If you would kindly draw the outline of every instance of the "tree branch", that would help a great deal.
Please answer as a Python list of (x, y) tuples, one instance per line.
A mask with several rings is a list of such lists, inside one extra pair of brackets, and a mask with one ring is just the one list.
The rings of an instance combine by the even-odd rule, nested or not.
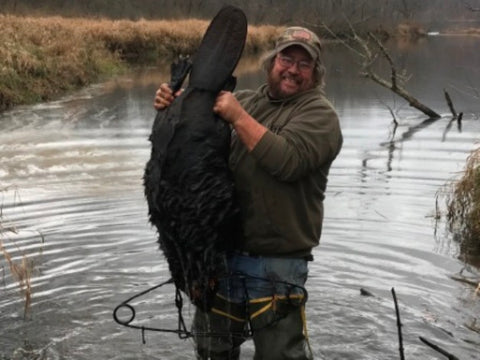
[(385, 46), (372, 33), (368, 33), (369, 38), (374, 42), (379, 49), (382, 56), (388, 63), (390, 67), (390, 82), (377, 74), (372, 68), (378, 58), (378, 54), (373, 53), (366, 41), (357, 34), (350, 22), (346, 19), (348, 25), (352, 34), (351, 41), (360, 48), (355, 48), (335, 34), (324, 22), (321, 26), (326, 29), (334, 38), (339, 40), (344, 46), (363, 60), (361, 65), (362, 69), (360, 73), (363, 77), (370, 79), (383, 87), (387, 88), (407, 101), (409, 105), (417, 109), (425, 114), (432, 119), (437, 119), (441, 117), (438, 113), (433, 110), (419, 101), (403, 88), (400, 82), (404, 82), (403, 75), (399, 78), (398, 72), (391, 56)]
[(364, 52), (366, 60), (363, 65), (363, 76), (372, 80), (382, 86), (392, 91), (407, 101), (409, 105), (419, 110), (431, 118), (440, 118), (440, 115), (419, 101), (398, 84), (397, 72), (392, 59), (385, 47), (373, 35), (371, 36), (375, 41), (379, 47), (384, 58), (386, 58), (391, 68), (391, 81), (389, 82), (381, 77), (372, 70), (371, 66), (376, 59), (376, 56), (372, 53), (365, 40), (364, 40), (355, 34), (354, 40), (361, 46)]
[(449, 94), (446, 90), (447, 89), (444, 89), (445, 99), (446, 97), (447, 104), (449, 107), (450, 111), (451, 111), (454, 118), (454, 119), (457, 118), (457, 114), (454, 108), (453, 103)]
[(436, 345), (424, 338), (420, 336), (419, 339), (424, 343), (429, 346), (436, 351), (447, 357), (450, 360), (459, 360), (459, 358), (455, 356), (443, 349), (437, 345)]
[(463, 1), (464, 4), (467, 9), (473, 12), (480, 12), (480, 8), (474, 8), (471, 4), (466, 1)]
[(363, 76), (370, 79), (380, 85), (386, 88), (391, 90), (398, 95), (407, 101), (409, 105), (419, 110), (431, 118), (436, 119), (441, 117), (440, 115), (428, 107), (421, 103), (414, 97), (401, 87), (394, 89), (392, 84), (379, 76), (375, 73), (371, 71), (366, 72), (362, 73)]

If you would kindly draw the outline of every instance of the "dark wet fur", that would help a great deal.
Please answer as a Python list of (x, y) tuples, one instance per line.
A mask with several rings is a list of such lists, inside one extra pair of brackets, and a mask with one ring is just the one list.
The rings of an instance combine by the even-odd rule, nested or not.
[[(167, 259), (172, 277), (177, 287), (186, 293), (195, 304), (205, 309), (210, 309), (217, 284), (217, 279), (225, 274), (225, 253), (233, 247), (235, 239), (240, 233), (239, 212), (235, 198), (234, 183), (228, 165), (231, 131), (227, 123), (214, 114), (212, 110), (216, 96), (220, 90), (231, 85), (231, 75), (242, 52), (246, 34), (246, 24), (243, 13), (231, 6), (221, 10), (212, 22), (192, 63), (189, 84), (183, 93), (164, 111), (157, 112), (150, 138), (152, 145), (151, 157), (146, 166), (144, 177), (145, 194), (148, 202), (150, 222), (158, 229), (160, 247)], [(185, 58), (172, 66), (172, 89), (179, 88), (190, 68)], [(225, 47), (232, 47), (230, 58), (225, 55)], [(225, 25), (234, 30), (225, 35)]]

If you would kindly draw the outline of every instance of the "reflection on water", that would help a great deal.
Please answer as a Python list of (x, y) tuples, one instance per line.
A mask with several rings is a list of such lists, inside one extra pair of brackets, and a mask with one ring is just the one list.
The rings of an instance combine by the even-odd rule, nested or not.
[[(457, 176), (478, 139), (480, 127), (480, 101), (475, 99), (472, 85), (480, 84), (479, 73), (473, 64), (479, 64), (478, 40), (434, 37), (414, 48), (400, 48), (396, 58), (414, 74), (408, 85), (414, 95), (445, 116), (435, 121), (428, 120), (375, 85), (363, 82), (356, 73), (353, 58), (341, 48), (327, 48), (328, 92), (340, 115), (345, 139), (344, 149), (332, 168), (327, 196), (324, 233), (310, 270), (307, 317), (312, 348), (319, 359), (399, 359), (395, 312), (390, 291), (394, 286), (400, 304), (406, 359), (443, 359), (441, 355), (422, 344), (417, 337), (422, 336), (440, 345), (462, 359), (478, 359), (479, 335), (466, 327), (479, 315), (480, 306), (472, 287), (450, 279), (464, 266), (456, 258), (456, 248), (442, 231), (435, 233), (435, 195), (445, 182)], [(15, 261), (21, 261), (23, 254), (34, 261), (31, 316), (23, 321), (23, 303), (5, 260), (0, 261), (2, 276), (0, 295), (0, 355), (11, 357), (16, 349), (16, 358), (75, 359), (193, 359), (192, 344), (170, 334), (146, 333), (146, 345), (142, 345), (141, 334), (113, 323), (112, 311), (121, 302), (137, 293), (168, 279), (168, 268), (155, 242), (155, 233), (148, 223), (142, 184), (143, 168), (151, 152), (147, 139), (154, 115), (151, 104), (155, 88), (166, 76), (153, 70), (145, 70), (103, 85), (95, 86), (55, 102), (17, 108), (0, 115), (0, 189), (10, 187), (2, 193), (2, 217), (16, 226), (16, 231), (0, 239)], [(136, 317), (143, 326), (173, 327), (177, 321), (172, 288), (167, 286), (138, 300)], [(462, 128), (452, 125), (443, 94), (443, 87), (448, 87), (458, 111), (464, 111)], [(239, 75), (239, 88), (258, 86), (262, 74), (248, 73)], [(386, 104), (395, 110), (400, 125), (394, 131), (390, 112)], [(252, 358), (252, 344), (247, 342), (242, 359)], [(187, 322), (192, 317), (193, 308), (187, 304), (184, 313)], [(359, 288), (368, 289), (375, 297), (361, 297)]]

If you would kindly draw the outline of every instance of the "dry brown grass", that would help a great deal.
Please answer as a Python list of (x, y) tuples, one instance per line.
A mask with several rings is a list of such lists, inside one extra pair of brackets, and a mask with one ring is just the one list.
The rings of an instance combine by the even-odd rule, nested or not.
[(20, 288), (21, 295), (24, 300), (24, 317), (25, 319), (30, 308), (32, 291), (31, 288), (31, 278), (34, 267), (33, 261), (29, 259), (26, 255), (22, 255), (21, 261), (15, 261), (10, 254), (4, 247), (2, 242), (0, 239), (0, 251), (3, 255), (10, 268), (10, 272), (17, 282)]
[(118, 52), (123, 59), (143, 60), (157, 59), (166, 56), (172, 56), (181, 53), (192, 53), (199, 43), (202, 35), (208, 26), (208, 22), (196, 19), (172, 21), (153, 21), (141, 20), (137, 21), (121, 20), (117, 21), (105, 20), (81, 20), (76, 20), (83, 22), (86, 36), (90, 37), (94, 41), (101, 41), (107, 49), (112, 52)]
[(58, 18), (22, 18), (0, 14), (0, 41), (2, 45), (0, 49), (0, 110), (22, 103), (48, 100), (68, 90), (78, 88), (98, 79), (99, 75), (119, 67), (120, 62), (115, 54), (108, 51), (100, 43), (89, 40), (85, 35), (85, 29), (82, 23)]
[(412, 40), (414, 40), (427, 35), (427, 33), (423, 27), (423, 26), (417, 23), (407, 22), (409, 23), (402, 23), (398, 25), (396, 31), (396, 37)]
[[(33, 259), (35, 256), (31, 254), (28, 254), (19, 247), (16, 242), (10, 239), (11, 236), (18, 234), (18, 229), (5, 218), (3, 211), (3, 207), (0, 203), (0, 255), (2, 255), (8, 265), (11, 274), (14, 280), (18, 285), (20, 289), (20, 295), (24, 301), (24, 318), (26, 318), (29, 312), (32, 299), (32, 293), (31, 280), (35, 265)], [(2, 188), (0, 192), (3, 193), (10, 191), (10, 188)], [(18, 196), (16, 188), (14, 191), (14, 204)], [(9, 251), (3, 243), (8, 241), (9, 245)], [(44, 238), (42, 234), (39, 234), (43, 245), (44, 241)], [(41, 247), (37, 255), (42, 255), (42, 247)], [(14, 252), (15, 256), (11, 254)]]
[(480, 36), (480, 28), (469, 28), (465, 30), (464, 33), (469, 35), (476, 36)]
[(449, 29), (449, 30), (445, 32), (450, 35), (454, 35), (473, 36), (480, 36), (480, 28), (476, 27), (471, 27), (469, 28), (457, 28)]
[[(169, 21), (165, 20), (152, 21), (142, 20), (137, 21), (51, 17), (21, 17), (9, 15), (0, 15), (0, 44), (0, 111), (18, 104), (49, 100), (69, 90), (78, 88), (97, 81), (103, 76), (110, 76), (124, 69), (126, 64), (155, 64), (162, 60), (170, 61), (177, 54), (192, 54), (198, 46), (209, 22), (195, 19)], [(272, 26), (250, 26), (245, 50), (245, 54), (254, 54), (271, 45), (280, 28)]]
[(476, 263), (480, 258), (480, 147), (472, 152), (468, 158), (463, 175), (460, 179), (452, 184), (452, 190), (447, 199), (447, 218), (450, 231), (454, 234), (454, 236), (460, 243), (461, 252), (466, 258)]
[(260, 53), (273, 47), (275, 40), (284, 28), (275, 26), (267, 25), (261, 25), (259, 26), (248, 26), (248, 32), (247, 41), (245, 50), (247, 54), (255, 54)]

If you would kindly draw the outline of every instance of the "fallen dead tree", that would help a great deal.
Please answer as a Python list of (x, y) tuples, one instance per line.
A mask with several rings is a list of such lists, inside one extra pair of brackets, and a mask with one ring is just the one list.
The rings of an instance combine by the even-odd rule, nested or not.
[[(381, 86), (390, 90), (407, 101), (409, 105), (417, 109), (432, 119), (437, 119), (441, 117), (439, 114), (418, 100), (405, 89), (404, 84), (408, 78), (403, 71), (399, 73), (390, 54), (380, 40), (371, 32), (368, 33), (368, 41), (358, 35), (352, 27), (350, 27), (352, 34), (348, 42), (340, 38), (323, 23), (323, 26), (332, 36), (341, 41), (341, 43), (362, 59), (360, 75), (375, 82)], [(383, 58), (388, 63), (390, 70), (390, 79), (385, 78), (375, 72), (374, 66), (379, 58)], [(374, 44), (378, 51), (372, 51), (369, 41)]]

